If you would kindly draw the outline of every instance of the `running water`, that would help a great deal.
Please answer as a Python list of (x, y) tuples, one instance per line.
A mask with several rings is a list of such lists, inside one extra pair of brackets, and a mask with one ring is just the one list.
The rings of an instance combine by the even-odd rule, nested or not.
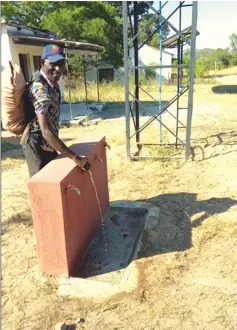
[(104, 243), (105, 251), (107, 254), (107, 245), (108, 247), (107, 240), (105, 231), (105, 227), (104, 218), (102, 212), (99, 198), (97, 190), (93, 177), (92, 173), (89, 169), (88, 172), (88, 173), (90, 177), (92, 184), (93, 185), (96, 197), (99, 210), (101, 219), (102, 233), (103, 231)]

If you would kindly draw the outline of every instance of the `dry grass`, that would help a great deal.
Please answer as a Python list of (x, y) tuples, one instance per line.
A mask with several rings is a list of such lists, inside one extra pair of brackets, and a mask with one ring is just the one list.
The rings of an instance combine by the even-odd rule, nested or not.
[[(101, 102), (124, 102), (124, 86), (115, 81), (110, 83), (99, 83), (99, 97)], [(71, 88), (71, 97), (72, 103), (79, 102), (86, 102), (86, 96), (83, 82), (73, 81), (73, 86), (77, 86), (77, 88)], [(158, 101), (158, 89), (156, 80), (151, 80), (142, 82), (141, 86), (154, 98)], [(205, 79), (197, 79), (196, 82), (195, 89), (199, 89), (206, 85), (214, 86), (219, 79), (215, 80), (212, 76), (216, 73), (213, 71), (209, 72), (210, 77), (207, 76)], [(88, 93), (87, 98), (89, 102), (96, 102), (98, 98), (97, 91), (97, 85), (93, 82), (87, 82), (87, 87)], [(169, 96), (173, 96), (176, 91), (176, 87), (175, 84), (167, 84), (162, 87), (163, 92), (162, 94), (164, 101)], [(237, 75), (237, 66), (223, 69), (217, 71), (217, 75)], [(141, 91), (140, 92), (140, 100), (145, 101), (151, 101), (151, 99), (148, 95)], [(69, 102), (69, 92), (66, 88), (64, 97), (66, 102)], [(130, 86), (131, 90), (134, 90), (134, 84), (131, 82)]]
[[(107, 84), (105, 83), (99, 85), (100, 95), (100, 102), (110, 103), (113, 102), (124, 102), (124, 87), (120, 84), (115, 82)], [(230, 81), (230, 85), (231, 84), (237, 84), (236, 76), (232, 76), (231, 81), (229, 77), (219, 78), (216, 80), (212, 78), (199, 79), (195, 85), (194, 89), (197, 91), (204, 89), (208, 89), (208, 90), (218, 84), (226, 84), (226, 79)], [(142, 88), (146, 90), (152, 97), (152, 98), (144, 92), (140, 89), (140, 101), (154, 101), (151, 99), (154, 98), (157, 102), (159, 97), (158, 92), (157, 83), (154, 81), (152, 81), (148, 84), (142, 84)], [(81, 102), (85, 102), (86, 100), (84, 85), (78, 83), (78, 87), (71, 90), (71, 97), (72, 103)], [(168, 100), (172, 98), (176, 92), (176, 87), (173, 85), (164, 85), (162, 91), (162, 100)], [(97, 102), (97, 88), (95, 83), (88, 83), (88, 102)], [(69, 92), (66, 88), (64, 97), (65, 101), (69, 103), (70, 99), (69, 96)], [(135, 89), (131, 87), (131, 91)], [(228, 89), (227, 92), (228, 95)]]
[[(109, 83), (101, 83), (99, 86), (100, 102), (124, 102), (124, 86), (117, 82), (113, 82)], [(78, 83), (76, 88), (71, 88), (71, 97), (72, 103), (79, 102), (85, 102), (86, 98), (85, 89), (83, 84)], [(89, 102), (97, 102), (97, 85), (93, 82), (88, 82), (87, 89), (88, 94), (87, 96)], [(146, 90), (156, 99), (158, 99), (158, 93), (157, 84), (154, 80), (149, 83), (141, 86)], [(164, 86), (164, 91), (169, 94), (173, 94), (175, 91), (175, 86), (169, 85)], [(141, 91), (141, 100), (146, 101), (152, 101), (151, 98)], [(69, 97), (69, 92), (66, 88), (64, 97), (65, 102), (69, 102), (70, 98)], [(130, 90), (135, 90), (132, 86)]]
[[(37, 256), (33, 244), (33, 231), (26, 186), (28, 175), (26, 164), (10, 155), (3, 160), (2, 223), (2, 264), (3, 268), (2, 307), (3, 328), (7, 330), (50, 330), (57, 322), (66, 320), (68, 325), (80, 317), (85, 318), (85, 323), (77, 328), (105, 330), (125, 329), (130, 330), (158, 330), (189, 329), (202, 330), (212, 329), (221, 330), (236, 330), (236, 282), (237, 278), (236, 247), (237, 232), (236, 228), (237, 196), (236, 174), (237, 154), (236, 109), (237, 95), (222, 95), (213, 93), (210, 85), (195, 86), (194, 103), (193, 138), (192, 143), (195, 148), (195, 161), (187, 164), (179, 161), (167, 162), (148, 161), (130, 163), (125, 157), (125, 129), (124, 118), (106, 119), (96, 126), (62, 129), (60, 135), (69, 145), (84, 136), (106, 136), (112, 149), (107, 152), (110, 196), (110, 200), (144, 200), (160, 207), (160, 224), (154, 240), (150, 246), (145, 245), (139, 262), (145, 273), (138, 290), (129, 296), (123, 295), (101, 303), (62, 298), (56, 295), (56, 284), (53, 278), (45, 277), (40, 274)], [(147, 133), (147, 138), (156, 134), (157, 124)], [(3, 137), (8, 138), (9, 134), (4, 132)], [(167, 98), (172, 92), (168, 90)]]
[[(217, 70), (217, 74), (220, 75), (236, 75), (237, 73), (237, 66), (233, 66), (233, 67), (226, 68), (219, 70)], [(209, 74), (215, 74), (215, 71), (213, 70), (209, 72), (211, 73)]]

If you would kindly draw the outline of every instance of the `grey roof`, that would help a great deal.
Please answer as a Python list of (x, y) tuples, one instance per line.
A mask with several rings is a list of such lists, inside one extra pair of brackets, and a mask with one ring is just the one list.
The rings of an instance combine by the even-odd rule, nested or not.
[(17, 44), (29, 45), (36, 46), (40, 46), (44, 47), (48, 44), (55, 44), (60, 46), (66, 49), (66, 53), (71, 54), (75, 54), (82, 55), (80, 54), (91, 55), (96, 55), (101, 52), (102, 52), (104, 48), (96, 44), (86, 43), (75, 41), (59, 39), (57, 34), (53, 32), (47, 30), (30, 27), (19, 24), (12, 22), (1, 22), (7, 24), (7, 31), (8, 35), (12, 38), (14, 43)]
[(28, 26), (10, 21), (3, 21), (0, 23), (5, 23), (7, 26), (7, 31), (9, 35), (15, 35), (28, 36), (46, 38), (53, 38), (58, 39), (58, 37), (57, 33), (44, 29)]
[[(176, 34), (172, 36), (163, 41), (162, 44), (163, 48), (176, 48), (177, 46), (178, 41), (180, 37), (179, 34)], [(190, 27), (181, 31), (181, 32), (187, 40), (190, 40), (191, 38), (192, 28)], [(196, 35), (197, 37), (200, 34), (197, 30)]]
[(60, 46), (68, 50), (67, 53), (76, 53), (80, 54), (84, 51), (88, 53), (88, 55), (96, 53), (100, 53), (103, 49), (104, 48), (100, 46), (95, 44), (85, 43), (75, 41), (71, 41), (55, 39), (43, 38), (27, 36), (15, 35), (13, 35), (11, 36), (16, 44), (32, 45), (37, 46), (45, 46), (48, 44), (55, 44)]

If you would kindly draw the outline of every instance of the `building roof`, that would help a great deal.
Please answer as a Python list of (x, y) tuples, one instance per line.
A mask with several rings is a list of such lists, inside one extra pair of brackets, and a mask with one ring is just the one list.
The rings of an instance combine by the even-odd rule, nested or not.
[(40, 46), (44, 47), (48, 44), (55, 44), (60, 46), (66, 49), (66, 53), (68, 54), (89, 55), (96, 55), (102, 51), (103, 49), (104, 48), (100, 46), (95, 44), (85, 43), (75, 41), (71, 41), (55, 39), (43, 38), (28, 36), (14, 35), (10, 35), (12, 38), (15, 44), (20, 44), (36, 46)]
[(62, 39), (61, 41), (56, 33), (48, 30), (32, 27), (26, 26), (12, 22), (2, 20), (1, 24), (7, 24), (7, 31), (8, 35), (12, 38), (15, 44), (20, 44), (34, 46), (40, 46), (44, 47), (48, 44), (56, 44), (64, 48), (67, 54), (88, 55), (96, 55), (101, 52), (102, 52), (104, 48), (96, 44), (86, 43), (81, 42)]
[[(172, 36), (163, 41), (162, 44), (163, 48), (176, 48), (177, 46), (178, 41), (180, 37), (180, 35), (178, 34), (176, 34)], [(181, 33), (187, 40), (191, 40), (192, 28), (192, 26), (181, 31)], [(197, 30), (196, 35), (197, 37), (200, 34)]]
[(7, 26), (7, 30), (8, 34), (15, 35), (15, 34), (29, 36), (42, 37), (59, 39), (57, 33), (50, 31), (46, 29), (36, 28), (37, 27), (26, 26), (22, 24), (11, 21), (7, 21), (3, 19), (1, 20), (1, 24), (6, 24)]

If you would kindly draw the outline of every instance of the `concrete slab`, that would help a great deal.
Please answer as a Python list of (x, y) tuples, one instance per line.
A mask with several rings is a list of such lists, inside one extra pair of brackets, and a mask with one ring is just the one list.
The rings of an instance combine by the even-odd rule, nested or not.
[[(141, 248), (141, 243), (144, 239), (149, 240), (149, 236), (153, 234), (157, 227), (159, 216), (159, 208), (144, 202), (136, 202), (120, 201), (120, 202), (110, 202), (110, 209), (105, 218), (105, 236), (102, 231), (99, 231), (92, 244), (86, 260), (82, 268), (77, 277), (69, 278), (62, 277), (58, 279), (58, 293), (62, 296), (69, 296), (82, 298), (89, 298), (104, 299), (122, 292), (130, 292), (137, 289), (142, 271), (141, 266), (137, 261), (138, 255)], [(105, 238), (106, 242), (107, 252), (105, 250)]]
[[(71, 105), (72, 109), (72, 118), (74, 121), (78, 117), (83, 117), (87, 115), (88, 119), (95, 114), (97, 114), (101, 113), (105, 105), (105, 103), (77, 103)], [(70, 104), (66, 103), (64, 103), (60, 105), (60, 122), (62, 123), (67, 121), (71, 121)]]

